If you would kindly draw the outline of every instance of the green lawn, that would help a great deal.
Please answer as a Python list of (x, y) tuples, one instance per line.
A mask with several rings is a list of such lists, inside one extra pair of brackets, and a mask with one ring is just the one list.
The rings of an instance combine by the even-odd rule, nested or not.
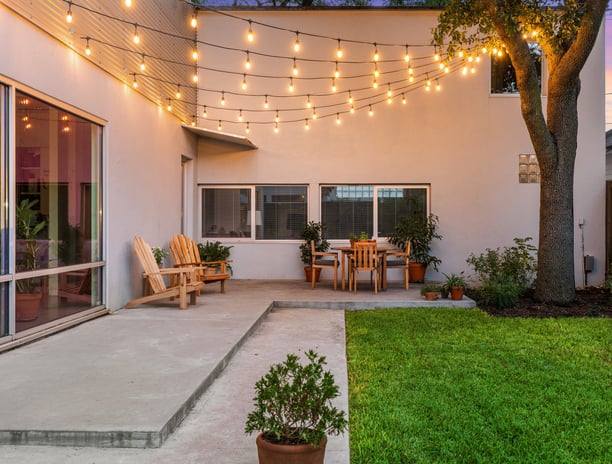
[(495, 318), (477, 310), (419, 308), (346, 312), (349, 383), (351, 464), (391, 463), (612, 463), (612, 319), (531, 319)]

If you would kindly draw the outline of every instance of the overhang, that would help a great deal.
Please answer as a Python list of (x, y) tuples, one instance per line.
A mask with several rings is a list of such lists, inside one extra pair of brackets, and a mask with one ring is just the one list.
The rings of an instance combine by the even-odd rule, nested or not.
[(212, 130), (187, 124), (182, 124), (183, 128), (199, 137), (221, 141), (227, 143), (237, 145), (251, 149), (256, 149), (259, 148), (246, 137), (234, 134)]

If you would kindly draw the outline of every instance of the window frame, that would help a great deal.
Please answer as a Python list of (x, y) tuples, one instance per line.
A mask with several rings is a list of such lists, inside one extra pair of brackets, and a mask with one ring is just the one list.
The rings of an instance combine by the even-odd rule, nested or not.
[[(489, 55), (488, 66), (488, 88), (489, 96), (495, 98), (516, 98), (520, 96), (520, 92), (510, 92), (494, 93), (492, 87), (492, 79), (493, 65), (495, 57)], [(541, 70), (540, 71), (540, 94), (543, 98), (547, 96), (548, 68), (546, 55), (540, 45), (541, 54), (540, 63)]]

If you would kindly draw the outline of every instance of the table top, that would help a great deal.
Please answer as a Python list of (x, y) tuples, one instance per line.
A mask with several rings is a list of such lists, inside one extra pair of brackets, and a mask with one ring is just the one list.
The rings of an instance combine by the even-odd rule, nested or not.
[[(377, 244), (377, 250), (380, 252), (396, 251), (400, 251), (398, 248), (393, 245), (389, 244)], [(354, 248), (349, 245), (347, 246), (333, 246), (332, 245), (331, 250), (339, 251), (348, 252), (352, 251), (353, 249)]]

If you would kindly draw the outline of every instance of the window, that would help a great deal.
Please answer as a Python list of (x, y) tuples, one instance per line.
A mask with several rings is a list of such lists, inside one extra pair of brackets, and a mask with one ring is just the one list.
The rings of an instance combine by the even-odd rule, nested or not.
[[(20, 91), (15, 91), (15, 204), (16, 228), (15, 245), (16, 331), (24, 330), (101, 305), (101, 198), (100, 191), (101, 177), (100, 166), (102, 142), (102, 127), (78, 115)], [(25, 294), (39, 294), (41, 299), (35, 311), (26, 313)], [(63, 270), (63, 266), (72, 266), (70, 273)], [(58, 269), (54, 272), (42, 272), (46, 269)], [(26, 278), (20, 276), (27, 271)]]
[[(491, 94), (516, 94), (519, 92), (516, 80), (516, 74), (514, 68), (511, 63), (509, 55), (505, 53), (500, 57), (495, 55), (491, 59)], [(536, 42), (530, 42), (529, 46), (531, 54), (535, 62), (540, 86), (541, 88), (542, 60), (542, 50)]]
[(427, 213), (428, 195), (429, 189), (425, 187), (391, 186), (351, 185), (321, 186), (321, 220), (326, 226), (326, 239), (345, 239), (352, 233), (357, 235), (364, 231), (369, 237), (386, 237), (390, 235), (400, 217), (411, 214), (421, 214), (425, 217)]
[(519, 154), (519, 183), (540, 183), (540, 174), (539, 165), (535, 154)]
[(202, 238), (229, 237), (255, 238), (261, 240), (299, 239), (307, 219), (307, 186), (284, 186), (217, 187), (202, 187)]
[[(8, 209), (3, 206), (0, 210), (0, 338), (9, 333), (8, 319), (9, 311), (8, 301), (9, 291), (9, 270)], [(8, 130), (7, 126), (8, 114), (8, 88), (0, 84), (0, 205), (6, 205), (8, 201)]]

